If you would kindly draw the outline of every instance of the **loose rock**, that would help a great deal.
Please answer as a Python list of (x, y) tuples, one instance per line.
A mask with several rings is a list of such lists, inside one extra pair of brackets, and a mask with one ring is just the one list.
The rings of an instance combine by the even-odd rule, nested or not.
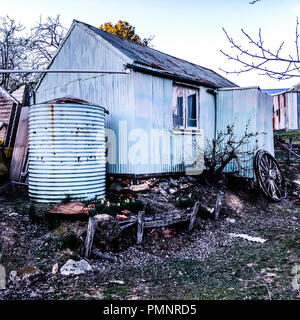
[(178, 187), (178, 185), (179, 185), (177, 181), (170, 177), (169, 182), (170, 186), (174, 187)]
[(95, 218), (98, 220), (98, 224), (99, 223), (107, 221), (113, 220), (113, 217), (111, 215), (105, 214), (98, 214), (100, 215), (95, 215), (94, 218)]
[(149, 185), (146, 183), (144, 183), (142, 184), (129, 186), (131, 187), (129, 188), (131, 191), (138, 192), (145, 191), (149, 190)]
[(177, 189), (175, 188), (170, 188), (169, 191), (170, 194), (173, 194), (177, 192)]
[(69, 259), (64, 266), (60, 269), (60, 273), (63, 275), (69, 276), (70, 275), (77, 275), (84, 274), (89, 271), (92, 271), (92, 269), (88, 262), (84, 260), (76, 261)]
[(123, 189), (121, 185), (115, 182), (111, 184), (109, 189), (111, 190), (109, 191), (114, 191), (119, 192), (123, 190), (121, 189)]
[(52, 274), (57, 274), (59, 269), (59, 267), (58, 263), (57, 263), (53, 265), (52, 270)]

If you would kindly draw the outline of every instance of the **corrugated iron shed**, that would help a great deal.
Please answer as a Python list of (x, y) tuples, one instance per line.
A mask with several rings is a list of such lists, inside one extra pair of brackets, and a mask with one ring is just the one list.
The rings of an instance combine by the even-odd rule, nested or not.
[[(259, 107), (269, 109), (271, 114), (269, 120), (264, 116), (260, 127), (272, 135), (272, 111), (271, 96), (265, 95), (270, 101), (260, 102), (258, 89), (240, 88), (233, 93), (229, 93), (236, 85), (210, 70), (107, 33), (84, 23), (74, 21), (67, 35), (48, 68), (57, 69), (62, 68), (66, 69), (107, 70), (124, 70), (124, 66), (129, 67), (128, 74), (50, 74), (45, 74), (35, 89), (35, 102), (39, 103), (67, 95), (71, 95), (103, 106), (110, 111), (105, 120), (108, 139), (108, 159), (107, 172), (111, 174), (134, 175), (145, 175), (183, 172), (189, 164), (189, 160), (195, 156), (198, 147), (215, 137), (217, 117), (221, 122), (219, 129), (231, 123), (232, 114), (237, 115), (238, 128), (240, 133), (246, 121), (241, 122), (240, 117), (256, 119)], [(174, 130), (173, 115), (174, 86), (180, 86), (196, 91), (196, 110), (198, 122), (193, 130)], [(228, 90), (228, 100), (222, 113), (217, 114), (216, 105), (218, 97), (217, 90), (224, 87)], [(250, 172), (245, 172), (244, 176), (249, 176), (252, 172), (250, 167)]]

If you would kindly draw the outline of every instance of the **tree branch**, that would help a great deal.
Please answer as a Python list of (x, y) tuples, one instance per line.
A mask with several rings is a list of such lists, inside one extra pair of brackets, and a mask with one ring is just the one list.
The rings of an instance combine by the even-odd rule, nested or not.
[(228, 53), (222, 50), (219, 51), (230, 60), (236, 62), (240, 65), (239, 69), (231, 71), (225, 70), (221, 68), (219, 69), (228, 74), (239, 74), (255, 70), (261, 71), (260, 75), (266, 75), (272, 78), (280, 80), (289, 79), (293, 77), (300, 77), (299, 29), (299, 22), (297, 16), (295, 35), (295, 55), (289, 54), (285, 56), (281, 53), (284, 46), (284, 42), (283, 40), (277, 50), (271, 50), (267, 48), (263, 39), (261, 29), (259, 29), (258, 36), (258, 40), (256, 40), (245, 31), (246, 30), (240, 29), (245, 39), (248, 40), (249, 46), (248, 48), (237, 43), (227, 32), (224, 27), (222, 28), (225, 35), (233, 50), (232, 53)]

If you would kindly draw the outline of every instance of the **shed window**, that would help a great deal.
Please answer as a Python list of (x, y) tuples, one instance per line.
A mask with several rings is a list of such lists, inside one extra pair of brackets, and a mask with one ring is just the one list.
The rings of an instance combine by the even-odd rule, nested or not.
[(197, 107), (198, 95), (196, 90), (185, 87), (173, 86), (173, 124), (174, 128), (197, 128)]

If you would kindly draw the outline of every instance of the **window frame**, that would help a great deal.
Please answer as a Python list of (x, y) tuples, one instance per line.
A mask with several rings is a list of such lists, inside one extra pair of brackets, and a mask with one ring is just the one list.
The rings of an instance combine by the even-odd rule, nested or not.
[[(174, 105), (172, 105), (172, 121), (173, 130), (195, 130), (200, 129), (199, 125), (200, 103), (200, 92), (199, 87), (195, 87), (179, 83), (173, 83), (172, 90), (172, 104), (173, 104), (174, 100), (174, 92), (175, 88), (182, 88), (183, 92), (183, 121), (183, 125), (181, 126), (174, 126), (174, 119), (173, 115), (174, 109)], [(188, 116), (187, 118), (188, 110), (188, 99), (187, 90), (192, 90), (195, 92), (196, 96), (196, 126), (188, 126)]]

